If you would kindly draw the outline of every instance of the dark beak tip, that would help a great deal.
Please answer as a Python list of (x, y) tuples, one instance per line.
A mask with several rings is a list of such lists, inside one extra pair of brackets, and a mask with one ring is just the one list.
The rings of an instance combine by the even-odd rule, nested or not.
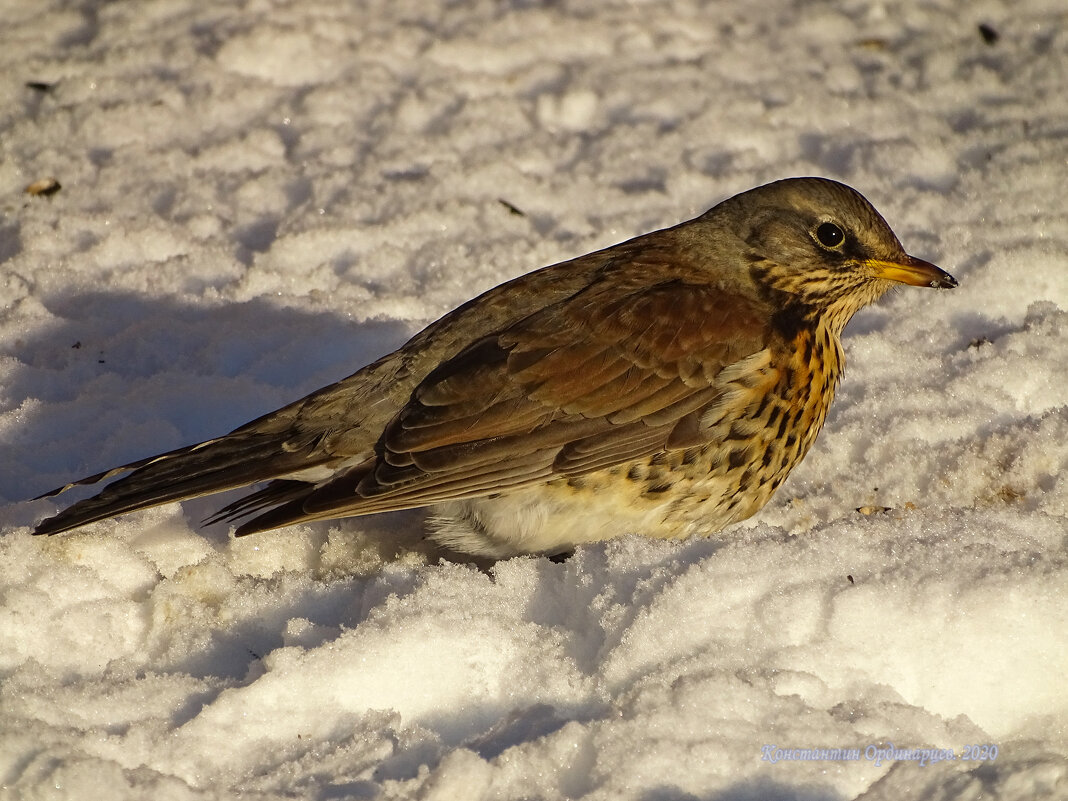
[(931, 277), (927, 286), (938, 289), (952, 289), (959, 286), (958, 281), (946, 271), (932, 263), (917, 257), (906, 255), (904, 263), (927, 274), (923, 277)]

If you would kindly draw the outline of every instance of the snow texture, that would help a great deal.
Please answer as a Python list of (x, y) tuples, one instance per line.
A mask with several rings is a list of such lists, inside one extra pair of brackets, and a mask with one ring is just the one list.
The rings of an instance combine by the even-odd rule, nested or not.
[[(1068, 194), (1068, 16), (1062, 0), (743, 2), (305, 0), (82, 2), (6, 0), (0, 18), (0, 585), (0, 797), (16, 799), (634, 799), (644, 801), (1068, 798)], [(749, 523), (707, 539), (668, 544), (627, 538), (580, 550), (566, 563), (526, 557), (485, 567), (445, 560), (423, 543), (419, 512), (303, 526), (235, 541), (224, 526), (196, 527), (219, 498), (157, 508), (47, 539), (28, 532), (55, 504), (25, 500), (77, 476), (218, 434), (356, 370), (457, 304), (508, 277), (692, 217), (725, 197), (776, 178), (812, 173), (855, 185), (883, 212), (910, 252), (944, 266), (962, 282), (952, 293), (903, 289), (857, 317), (844, 338), (850, 366), (822, 438), (767, 508)], [(26, 195), (24, 187), (50, 177), (62, 186), (55, 194)]]

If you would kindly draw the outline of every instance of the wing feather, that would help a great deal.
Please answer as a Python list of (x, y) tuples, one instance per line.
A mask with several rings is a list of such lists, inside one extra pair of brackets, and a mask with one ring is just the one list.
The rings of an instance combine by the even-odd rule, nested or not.
[[(716, 377), (723, 368), (764, 348), (767, 335), (760, 309), (719, 288), (688, 281), (620, 281), (617, 277), (544, 309), (473, 344), (429, 373), (385, 430), (377, 446), (378, 460), (372, 469), (336, 478), (264, 515), (264, 527), (303, 520), (392, 510), (505, 491), (549, 480), (555, 476), (576, 476), (693, 443), (700, 437), (698, 414), (717, 399)], [(259, 517), (245, 525), (258, 531)]]

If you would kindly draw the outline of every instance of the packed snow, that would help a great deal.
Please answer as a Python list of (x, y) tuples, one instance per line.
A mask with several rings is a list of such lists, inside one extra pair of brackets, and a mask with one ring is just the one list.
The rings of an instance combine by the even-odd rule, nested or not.
[[(714, 800), (1034, 799), (1068, 797), (1068, 173), (1068, 17), (1062, 0), (887, 2), (513, 2), (141, 0), (127, 3), (3, 2), (0, 119), (0, 797), (16, 799), (567, 799)], [(676, 543), (624, 538), (580, 549), (566, 562), (524, 557), (488, 565), (456, 561), (426, 545), (421, 512), (303, 525), (235, 541), (224, 524), (201, 530), (197, 522), (235, 495), (162, 506), (53, 537), (31, 537), (30, 527), (58, 504), (28, 499), (77, 477), (221, 433), (358, 369), (476, 293), (523, 272), (695, 216), (723, 198), (776, 178), (815, 173), (856, 186), (882, 211), (910, 253), (942, 265), (962, 283), (950, 293), (904, 288), (858, 316), (845, 332), (848, 372), (818, 444), (760, 515), (730, 531)]]

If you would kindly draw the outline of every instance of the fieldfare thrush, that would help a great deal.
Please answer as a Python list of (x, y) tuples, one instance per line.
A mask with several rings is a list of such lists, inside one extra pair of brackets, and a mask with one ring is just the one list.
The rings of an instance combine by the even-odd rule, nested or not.
[(458, 552), (493, 558), (564, 552), (584, 543), (632, 533), (668, 538), (713, 533), (758, 511), (805, 455), (823, 424), (843, 368), (842, 329), (853, 315), (896, 284), (953, 288), (956, 280), (935, 265), (906, 254), (885, 220), (861, 194), (842, 184), (817, 177), (781, 180), (734, 196), (693, 220), (521, 276), (486, 292), (433, 323), (397, 350), (350, 376), (222, 436), (100, 473), (43, 495), (133, 472), (36, 526), (36, 534), (52, 534), (133, 510), (269, 481), (205, 522), (253, 517), (236, 529), (238, 536), (297, 523), (429, 506), (431, 537)]

